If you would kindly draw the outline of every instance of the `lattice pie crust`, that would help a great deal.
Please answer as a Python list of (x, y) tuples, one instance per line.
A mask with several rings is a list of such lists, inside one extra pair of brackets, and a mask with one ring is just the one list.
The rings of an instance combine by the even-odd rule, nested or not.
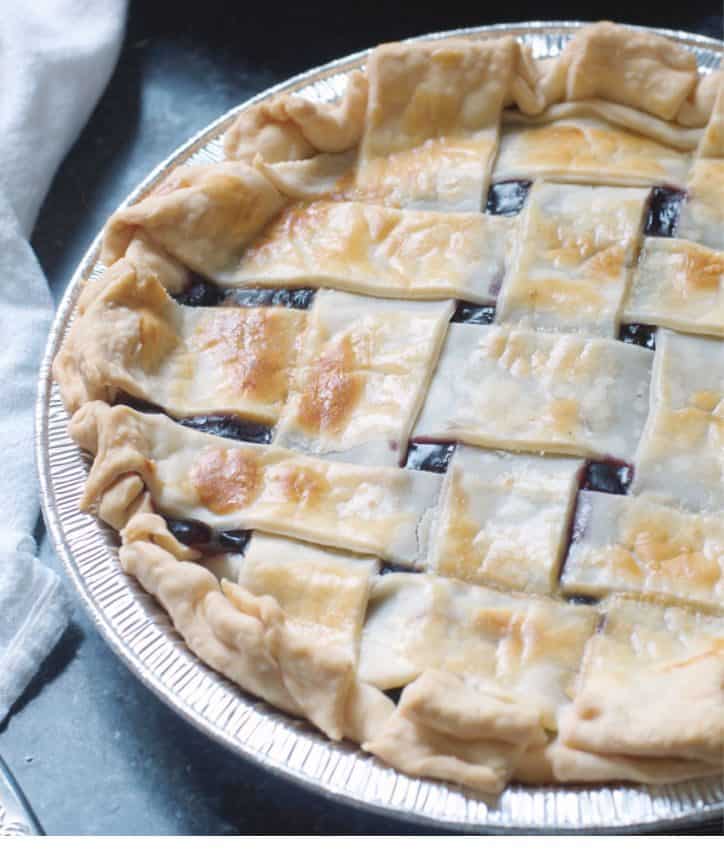
[(241, 112), (225, 134), (222, 162), (179, 168), (143, 199), (110, 218), (103, 247), (104, 274), (85, 284), (75, 321), (53, 366), (75, 441), (94, 456), (82, 505), (121, 533), (121, 566), (161, 603), (190, 650), (241, 688), (406, 772), (498, 794), (512, 779), (528, 783), (632, 781), (662, 783), (722, 773), (724, 756), (724, 95), (721, 71), (699, 76), (694, 54), (662, 37), (602, 22), (579, 30), (556, 58), (540, 60), (515, 39), (443, 40), (378, 46), (333, 105), (281, 96)]

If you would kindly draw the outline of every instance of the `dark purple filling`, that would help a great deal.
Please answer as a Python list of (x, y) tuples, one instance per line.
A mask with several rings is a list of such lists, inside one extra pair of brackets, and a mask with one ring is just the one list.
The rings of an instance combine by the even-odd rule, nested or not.
[(217, 550), (226, 552), (237, 553), (244, 553), (250, 537), (250, 532), (245, 530), (230, 530), (219, 532), (216, 536), (213, 544)]
[(519, 213), (524, 206), (531, 183), (530, 181), (506, 181), (490, 185), (485, 209), (487, 213), (495, 215), (512, 216)]
[(178, 419), (177, 422), (181, 425), (224, 438), (240, 441), (267, 444), (271, 442), (272, 432), (269, 427), (252, 421), (247, 421), (232, 415), (203, 415), (199, 416)]
[(209, 526), (199, 521), (174, 519), (166, 518), (166, 522), (169, 530), (176, 539), (183, 544), (192, 547), (200, 547), (208, 545), (211, 542), (213, 533)]
[(447, 469), (450, 459), (455, 448), (455, 444), (427, 444), (409, 443), (404, 467), (414, 469), (439, 473), (444, 473)]
[(281, 306), (303, 310), (308, 308), (313, 300), (315, 291), (311, 288), (289, 289), (246, 289), (224, 288), (199, 277), (195, 277), (190, 286), (182, 292), (173, 296), (178, 303), (192, 307), (239, 306), (247, 307), (264, 306)]
[(586, 595), (577, 595), (566, 596), (566, 600), (568, 603), (582, 605), (594, 605), (598, 603), (599, 599), (595, 597)]
[(644, 230), (646, 236), (673, 237), (677, 226), (682, 202), (685, 196), (684, 192), (666, 187), (654, 187), (650, 195)]
[(641, 324), (626, 324), (621, 326), (619, 338), (623, 342), (644, 347), (651, 350), (655, 350), (656, 336), (657, 326)]
[(633, 475), (633, 466), (621, 461), (612, 459), (600, 461), (588, 461), (585, 468), (581, 488), (588, 491), (606, 492), (612, 494), (627, 494)]
[(160, 406), (125, 393), (126, 392), (120, 392), (115, 396), (114, 404), (127, 406), (138, 412), (152, 414), (165, 414), (165, 412)]
[(237, 289), (229, 288), (224, 291), (223, 306), (242, 306), (246, 307), (263, 306), (279, 306), (303, 310), (308, 309), (312, 302), (316, 291), (310, 288), (288, 289)]
[(412, 567), (393, 563), (383, 562), (380, 570), (380, 574), (383, 575), (394, 573), (403, 573), (420, 574), (419, 570)]
[(117, 396), (115, 402), (129, 407), (140, 412), (154, 414), (164, 414), (179, 424), (199, 431), (234, 440), (266, 444), (271, 443), (272, 431), (270, 427), (251, 421), (245, 420), (233, 415), (219, 414), (212, 414), (181, 418), (173, 418), (160, 407), (154, 404), (134, 397), (121, 392)]
[(181, 304), (192, 307), (212, 307), (220, 304), (224, 297), (224, 290), (211, 282), (199, 278), (195, 278), (187, 289), (178, 294), (174, 294), (174, 298)]
[(250, 537), (250, 532), (245, 530), (214, 531), (207, 525), (201, 522), (192, 520), (165, 518), (169, 530), (181, 543), (210, 554), (219, 553), (243, 553)]
[(400, 687), (401, 688), (392, 688), (388, 690), (384, 691), (385, 695), (393, 701), (397, 705), (399, 702), (402, 692), (404, 688)]
[(485, 325), (493, 323), (495, 316), (495, 306), (486, 306), (464, 301), (458, 301), (452, 318), (452, 322), (457, 323), (465, 323)]

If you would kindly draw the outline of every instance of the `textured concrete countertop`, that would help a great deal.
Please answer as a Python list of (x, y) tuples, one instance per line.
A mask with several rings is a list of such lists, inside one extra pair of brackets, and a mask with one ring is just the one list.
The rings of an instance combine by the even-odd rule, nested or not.
[[(187, 5), (177, 2), (132, 3), (124, 48), (116, 73), (85, 131), (59, 171), (36, 226), (33, 243), (58, 299), (88, 244), (117, 205), (154, 166), (191, 135), (226, 110), (276, 82), (341, 55), (381, 42), (432, 31), (510, 20), (581, 18), (580, 3), (532, 4), (506, 3), (499, 18), (491, 17), (485, 5), (452, 2), (351, 6), (347, 3), (277, 4), (233, 4), (207, 0)], [(404, 833), (417, 831), (416, 826), (341, 806), (276, 777), (231, 754), (186, 724), (136, 680), (99, 637), (68, 585), (75, 607), (71, 627), (0, 731), (0, 751), (13, 770), (48, 833), (98, 834), (225, 833)], [(671, 9), (663, 2), (659, 13), (632, 19), (628, 5), (597, 2), (585, 4), (587, 19), (606, 18), (722, 36), (721, 4), (716, 0), (690, 0)], [(44, 539), (41, 556), (62, 572), (51, 545)]]

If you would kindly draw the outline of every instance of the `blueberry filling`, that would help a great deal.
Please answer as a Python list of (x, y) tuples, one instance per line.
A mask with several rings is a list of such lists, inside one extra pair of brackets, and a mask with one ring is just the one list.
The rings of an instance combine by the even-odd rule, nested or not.
[(384, 562), (381, 567), (380, 571), (380, 575), (384, 575), (396, 573), (404, 573), (419, 574), (418, 570), (412, 567), (392, 563)]
[(250, 532), (245, 530), (229, 530), (223, 531), (217, 534), (213, 543), (216, 550), (233, 553), (244, 553), (250, 537)]
[(567, 596), (566, 599), (567, 603), (582, 605), (594, 605), (598, 603), (599, 599), (592, 596), (584, 595), (575, 595)]
[(194, 520), (165, 518), (169, 530), (179, 542), (209, 554), (220, 553), (243, 553), (250, 537), (250, 532), (245, 530), (213, 531), (208, 525)]
[(269, 427), (252, 421), (247, 421), (232, 415), (204, 415), (178, 419), (179, 424), (196, 430), (232, 440), (266, 444), (271, 442), (272, 432)]
[(657, 328), (656, 326), (641, 324), (627, 324), (621, 326), (619, 337), (623, 342), (644, 347), (651, 350), (655, 350), (656, 334)]
[(400, 687), (398, 688), (393, 688), (383, 691), (387, 697), (391, 699), (396, 705), (398, 704), (403, 690), (404, 688)]
[(490, 214), (496, 215), (511, 216), (519, 213), (524, 206), (531, 183), (530, 181), (506, 181), (490, 185), (485, 211)]
[(410, 443), (404, 467), (414, 469), (439, 473), (444, 473), (447, 469), (450, 459), (455, 448), (455, 444), (436, 444)]
[(632, 466), (618, 460), (605, 460), (603, 461), (589, 461), (586, 465), (583, 477), (582, 490), (604, 492), (612, 494), (626, 494), (631, 483), (633, 472)]
[(216, 285), (203, 279), (195, 278), (187, 289), (180, 293), (174, 294), (174, 298), (181, 304), (192, 307), (211, 307), (220, 304), (224, 297), (224, 290)]
[(150, 402), (134, 397), (123, 392), (119, 392), (114, 399), (114, 403), (118, 405), (124, 405), (141, 413), (152, 414), (165, 414), (164, 410), (159, 406)]
[(311, 288), (289, 289), (249, 289), (223, 288), (209, 281), (196, 277), (188, 288), (174, 297), (178, 303), (191, 307), (240, 306), (246, 307), (265, 306), (280, 306), (304, 310), (308, 308), (313, 300), (315, 291)]
[(164, 414), (179, 424), (199, 431), (234, 440), (266, 444), (271, 442), (272, 432), (271, 428), (253, 421), (248, 421), (233, 415), (217, 414), (204, 415), (181, 418), (173, 418), (160, 407), (122, 392), (117, 395), (115, 402), (130, 407), (139, 412), (151, 414)]
[(456, 323), (466, 323), (484, 325), (493, 323), (495, 316), (495, 306), (485, 306), (463, 301), (458, 301), (451, 322)]
[(192, 547), (199, 547), (207, 545), (212, 541), (212, 530), (205, 524), (199, 521), (171, 519), (166, 518), (166, 522), (169, 530), (176, 539), (183, 544)]
[(223, 306), (242, 306), (246, 307), (263, 306), (279, 306), (303, 310), (308, 309), (313, 301), (315, 292), (312, 288), (289, 289), (237, 289), (229, 288), (224, 291)]
[(678, 222), (681, 205), (686, 193), (665, 187), (655, 187), (651, 192), (644, 230), (646, 236), (670, 237), (674, 236)]

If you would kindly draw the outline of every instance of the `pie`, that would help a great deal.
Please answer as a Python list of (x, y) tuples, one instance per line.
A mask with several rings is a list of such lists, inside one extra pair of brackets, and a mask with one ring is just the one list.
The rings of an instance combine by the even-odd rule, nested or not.
[(541, 59), (514, 37), (422, 41), (376, 47), (334, 104), (284, 94), (240, 112), (227, 128), (217, 163), (182, 166), (108, 221), (102, 251), (103, 273), (85, 283), (74, 322), (53, 365), (75, 442), (92, 457), (82, 505), (120, 533), (120, 565), (164, 607), (179, 634), (199, 659), (249, 693), (310, 722), (332, 739), (346, 738), (396, 769), (497, 795), (510, 783), (674, 782), (724, 773), (724, 73), (699, 73), (694, 53), (661, 36), (604, 22), (578, 29), (556, 57)]

